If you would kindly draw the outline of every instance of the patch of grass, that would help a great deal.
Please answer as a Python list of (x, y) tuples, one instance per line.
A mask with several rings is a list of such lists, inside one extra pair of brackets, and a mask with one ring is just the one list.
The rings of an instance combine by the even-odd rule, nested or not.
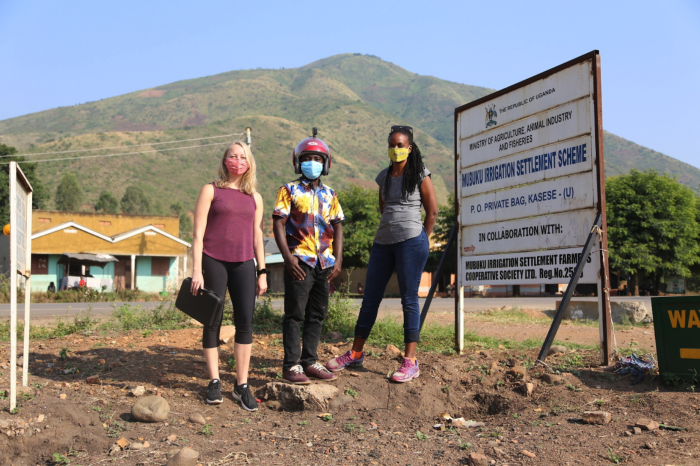
[(164, 301), (159, 305), (152, 309), (143, 309), (139, 306), (133, 306), (126, 304), (116, 307), (112, 313), (111, 319), (100, 327), (118, 331), (127, 331), (135, 329), (146, 330), (168, 330), (182, 327), (182, 324), (188, 321), (189, 317), (177, 309), (172, 301)]
[(428, 436), (424, 434), (420, 431), (416, 431), (416, 438), (419, 440), (425, 440), (429, 437)]
[(202, 429), (201, 434), (205, 436), (213, 436), (214, 434), (214, 432), (212, 428), (213, 426), (210, 424), (205, 424)]
[(472, 444), (468, 442), (464, 443), (460, 439), (457, 440), (459, 448), (462, 450), (466, 450), (472, 447)]
[(351, 388), (347, 388), (345, 391), (345, 394), (350, 396), (354, 398), (357, 398), (359, 395), (357, 391)]
[(616, 464), (620, 464), (626, 461), (626, 460), (625, 456), (615, 454), (612, 448), (608, 448), (608, 457), (611, 462)]
[(308, 420), (301, 420), (303, 421), (299, 421), (298, 424), (300, 426), (304, 426), (308, 425)]
[(236, 367), (236, 361), (234, 357), (235, 356), (231, 356), (227, 359), (226, 364), (226, 365), (229, 371), (234, 371)]
[(577, 387), (572, 384), (567, 384), (566, 387), (567, 388), (572, 391), (579, 392), (583, 391), (582, 390), (582, 389)]
[[(256, 302), (253, 317), (253, 328), (256, 333), (271, 334), (277, 334), (282, 332), (283, 313), (274, 309), (272, 303), (272, 297), (266, 296)], [(228, 300), (226, 302), (231, 312), (227, 312), (226, 306), (224, 310), (224, 315), (232, 316), (233, 312), (231, 302), (232, 301)], [(227, 323), (232, 324), (232, 320)]]
[(443, 393), (448, 394), (450, 390), (449, 385), (444, 385), (446, 386), (443, 386), (441, 390), (442, 390)]
[(64, 455), (58, 453), (54, 453), (52, 456), (52, 460), (54, 464), (70, 464), (70, 459), (69, 459)]

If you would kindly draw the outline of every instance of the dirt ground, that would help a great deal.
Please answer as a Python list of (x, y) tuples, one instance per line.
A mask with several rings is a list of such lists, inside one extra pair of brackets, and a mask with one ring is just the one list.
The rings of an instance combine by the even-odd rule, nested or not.
[[(546, 362), (564, 378), (559, 385), (549, 385), (539, 378), (546, 370), (532, 366), (538, 351), (489, 350), (472, 347), (462, 355), (419, 354), (421, 377), (407, 384), (391, 384), (386, 377), (400, 363), (383, 348), (372, 348), (364, 368), (345, 371), (333, 385), (355, 397), (350, 403), (331, 412), (332, 420), (319, 419), (320, 411), (284, 412), (266, 401), (256, 413), (245, 412), (230, 398), (234, 374), (223, 370), (224, 404), (210, 407), (203, 402), (208, 381), (201, 353), (200, 329), (184, 329), (171, 331), (137, 332), (111, 336), (72, 336), (30, 344), (30, 387), (24, 388), (18, 414), (8, 413), (9, 400), (0, 398), (0, 465), (23, 466), (69, 464), (164, 465), (172, 451), (187, 445), (200, 453), (199, 465), (263, 464), (364, 465), (467, 465), (470, 453), (484, 453), (488, 465), (590, 465), (622, 463), (644, 465), (700, 465), (700, 401), (690, 385), (669, 389), (657, 377), (647, 376), (637, 385), (631, 385), (632, 377), (618, 375), (597, 366), (598, 354), (594, 351), (576, 351), (550, 356)], [(250, 383), (254, 391), (277, 379), (281, 367), (281, 335), (255, 336)], [(148, 395), (158, 394), (170, 403), (169, 420), (153, 424), (130, 422), (131, 407), (137, 399), (128, 392), (141, 385)], [(441, 413), (485, 423), (485, 427), (435, 429)], [(591, 409), (611, 412), (612, 421), (604, 425), (590, 425), (570, 420)], [(0, 391), (9, 389), (9, 343), (0, 344)], [(657, 430), (632, 434), (634, 424), (642, 417), (684, 430)], [(323, 343), (318, 351), (322, 362), (349, 348), (350, 342)], [(589, 328), (564, 326), (558, 338), (572, 341)], [(501, 326), (502, 337), (514, 332), (543, 334), (531, 327)], [(110, 450), (117, 441), (125, 445), (148, 442), (147, 448)], [(507, 374), (513, 365), (527, 367), (524, 380)], [(203, 414), (207, 427), (188, 421), (192, 413)], [(535, 384), (531, 397), (520, 389), (524, 382)], [(99, 375), (98, 384), (86, 384), (87, 377)], [(644, 333), (635, 329), (630, 335), (642, 340)], [(478, 331), (496, 333), (496, 326)], [(224, 346), (224, 360), (231, 351)]]

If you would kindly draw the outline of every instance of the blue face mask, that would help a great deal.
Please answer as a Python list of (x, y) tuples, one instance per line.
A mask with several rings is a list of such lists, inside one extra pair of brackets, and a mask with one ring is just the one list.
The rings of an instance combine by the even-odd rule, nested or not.
[(321, 173), (323, 168), (323, 164), (315, 161), (307, 161), (301, 163), (301, 169), (303, 174), (306, 178), (310, 180), (314, 180), (319, 177)]

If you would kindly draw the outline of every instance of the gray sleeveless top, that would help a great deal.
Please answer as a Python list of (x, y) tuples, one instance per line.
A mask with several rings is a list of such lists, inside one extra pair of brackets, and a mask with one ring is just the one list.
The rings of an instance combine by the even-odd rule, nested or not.
[[(401, 199), (401, 188), (404, 176), (391, 177), (388, 192), (382, 192), (384, 203), (384, 209), (374, 241), (381, 245), (393, 244), (414, 238), (420, 235), (423, 227), (421, 219), (421, 199), (419, 189), (423, 179), (432, 173), (426, 168), (423, 172), (421, 181), (413, 192), (408, 194), (407, 199)], [(384, 168), (377, 176), (375, 180), (382, 191), (384, 188), (384, 181), (388, 172), (388, 168)]]

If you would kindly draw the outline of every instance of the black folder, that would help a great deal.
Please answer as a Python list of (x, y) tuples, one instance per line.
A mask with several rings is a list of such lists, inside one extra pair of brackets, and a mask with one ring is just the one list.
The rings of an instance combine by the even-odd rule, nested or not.
[(177, 308), (192, 318), (206, 326), (212, 326), (219, 316), (223, 313), (224, 299), (211, 289), (205, 287), (199, 290), (196, 296), (191, 293), (192, 277), (184, 279), (180, 288), (175, 304)]

